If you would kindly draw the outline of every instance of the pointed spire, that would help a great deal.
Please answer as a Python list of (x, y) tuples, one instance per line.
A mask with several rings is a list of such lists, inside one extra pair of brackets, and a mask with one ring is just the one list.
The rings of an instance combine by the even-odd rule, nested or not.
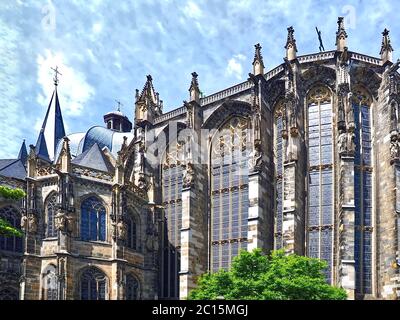
[(342, 52), (347, 45), (346, 42), (347, 37), (348, 37), (347, 33), (345, 29), (344, 22), (344, 17), (339, 17), (338, 20), (338, 30), (336, 33), (336, 41), (337, 51)]
[(383, 35), (381, 49), (380, 53), (381, 57), (382, 63), (385, 64), (388, 62), (392, 62), (392, 52), (394, 51), (392, 45), (391, 46), (391, 41), (389, 35), (390, 32), (386, 27), (382, 34)]
[(287, 40), (285, 47), (286, 51), (286, 57), (288, 60), (289, 61), (295, 60), (297, 57), (297, 48), (296, 41), (294, 37), (294, 29), (292, 26), (287, 28), (288, 33)]
[(27, 150), (25, 142), (25, 139), (24, 139), (19, 152), (18, 159), (20, 159), (24, 165), (25, 163), (26, 165), (26, 163), (28, 156)]
[(64, 172), (71, 172), (71, 154), (70, 150), (69, 141), (68, 137), (64, 137), (63, 139), (61, 152), (60, 153), (59, 160), (61, 167), (61, 171)]
[(254, 59), (252, 64), (253, 66), (253, 74), (256, 75), (263, 75), (264, 73), (264, 67), (263, 58), (261, 52), (262, 47), (261, 46), (258, 42), (255, 46), (255, 54)]
[(139, 91), (136, 91), (135, 114), (135, 122), (138, 123), (145, 121), (152, 123), (153, 119), (158, 116), (162, 114), (162, 110), (161, 101), (157, 93), (154, 88), (152, 81), (152, 76), (147, 74), (147, 79), (145, 84), (140, 94), (139, 95)]
[(192, 77), (191, 84), (189, 89), (190, 95), (190, 99), (191, 103), (193, 101), (199, 103), (200, 103), (200, 91), (198, 81), (198, 75), (195, 71), (191, 73)]
[(57, 89), (58, 81), (58, 74), (60, 74), (57, 69), (54, 69), (56, 73), (54, 80), (55, 87), (42, 125), (35, 149), (38, 156), (46, 160), (53, 160), (56, 150), (58, 142), (65, 136), (65, 132), (63, 120), (59, 101)]

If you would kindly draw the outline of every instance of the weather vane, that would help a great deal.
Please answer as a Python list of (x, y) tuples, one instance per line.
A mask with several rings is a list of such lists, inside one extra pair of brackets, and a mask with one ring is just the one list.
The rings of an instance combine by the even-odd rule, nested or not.
[(123, 105), (120, 101), (115, 99), (115, 101), (116, 101), (118, 105), (117, 110), (118, 111), (120, 112), (121, 106), (123, 106)]
[(62, 75), (58, 70), (58, 66), (57, 66), (54, 68), (51, 67), (52, 71), (53, 70), (55, 74), (53, 79), (55, 86), (57, 86), (59, 82), (58, 75)]
[(325, 51), (325, 50), (322, 40), (322, 32), (318, 30), (317, 26), (316, 28), (316, 32), (317, 32), (320, 45), (319, 48), (320, 52)]

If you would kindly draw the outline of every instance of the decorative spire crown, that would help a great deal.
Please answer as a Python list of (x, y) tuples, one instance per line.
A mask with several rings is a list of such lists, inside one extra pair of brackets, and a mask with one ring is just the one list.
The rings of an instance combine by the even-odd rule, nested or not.
[(253, 63), (253, 74), (255, 75), (264, 74), (264, 67), (263, 58), (261, 52), (262, 47), (261, 46), (258, 42), (254, 47), (255, 47), (255, 53)]
[(297, 53), (296, 41), (294, 37), (294, 28), (291, 26), (287, 28), (288, 33), (287, 40), (285, 47), (285, 49), (287, 49), (291, 46), (293, 46)]
[(338, 20), (337, 25), (338, 23), (338, 30), (336, 33), (336, 42), (337, 50), (339, 51), (343, 51), (344, 47), (346, 47), (346, 40), (348, 36), (346, 31), (345, 28), (344, 21), (344, 17), (339, 17)]
[(285, 47), (286, 51), (286, 58), (290, 61), (296, 59), (297, 48), (296, 41), (294, 37), (294, 28), (291, 26), (287, 28), (288, 33), (287, 40)]
[(200, 92), (198, 80), (198, 75), (195, 71), (191, 73), (192, 77), (191, 84), (189, 89), (190, 97), (190, 101), (196, 101), (194, 102), (200, 103)]
[(381, 35), (383, 35), (381, 49), (380, 54), (383, 61), (385, 63), (392, 60), (392, 53), (394, 50), (391, 44), (391, 41), (389, 35), (390, 31), (389, 30), (385, 28)]

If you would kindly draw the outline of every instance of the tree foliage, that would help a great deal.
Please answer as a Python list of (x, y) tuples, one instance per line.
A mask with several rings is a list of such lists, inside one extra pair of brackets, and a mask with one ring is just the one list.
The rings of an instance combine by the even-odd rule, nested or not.
[[(22, 199), (25, 195), (25, 192), (21, 189), (17, 188), (15, 189), (4, 186), (0, 186), (0, 197), (1, 195), (4, 199), (13, 200), (18, 200)], [(15, 236), (21, 237), (23, 235), (21, 231), (18, 229), (12, 226), (9, 222), (5, 220), (0, 218), (0, 235), (8, 237)]]
[(21, 189), (17, 188), (14, 189), (9, 187), (4, 186), (0, 186), (0, 196), (1, 196), (6, 199), (13, 200), (19, 200), (25, 196), (25, 192)]
[(326, 262), (317, 259), (294, 255), (286, 255), (283, 250), (275, 251), (267, 256), (262, 254), (261, 249), (256, 249), (252, 252), (242, 251), (233, 261), (230, 271), (221, 270), (215, 273), (202, 275), (198, 280), (198, 287), (190, 292), (189, 299), (200, 300), (214, 300), (221, 296), (228, 300), (244, 299), (245, 300), (344, 300), (347, 296), (345, 290), (340, 288), (334, 287), (327, 284), (322, 272), (327, 267)]

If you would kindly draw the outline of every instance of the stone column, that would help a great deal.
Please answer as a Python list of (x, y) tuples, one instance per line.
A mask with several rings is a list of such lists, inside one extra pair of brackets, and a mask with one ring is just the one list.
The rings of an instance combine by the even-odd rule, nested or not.
[(356, 278), (355, 271), (355, 209), (354, 194), (354, 156), (342, 156), (340, 161), (339, 194), (339, 215), (338, 219), (339, 229), (339, 261), (338, 265), (339, 275), (339, 284), (347, 291), (348, 299), (355, 299), (355, 292), (356, 286), (355, 282)]
[[(179, 278), (180, 283), (179, 288), (179, 295), (180, 299), (185, 299), (188, 295), (191, 289), (195, 288), (198, 277), (207, 271), (207, 238), (207, 180), (205, 166), (200, 164), (194, 165), (187, 163), (185, 172), (182, 193), (182, 217), (181, 240), (181, 264)], [(186, 178), (192, 176), (192, 180)]]

